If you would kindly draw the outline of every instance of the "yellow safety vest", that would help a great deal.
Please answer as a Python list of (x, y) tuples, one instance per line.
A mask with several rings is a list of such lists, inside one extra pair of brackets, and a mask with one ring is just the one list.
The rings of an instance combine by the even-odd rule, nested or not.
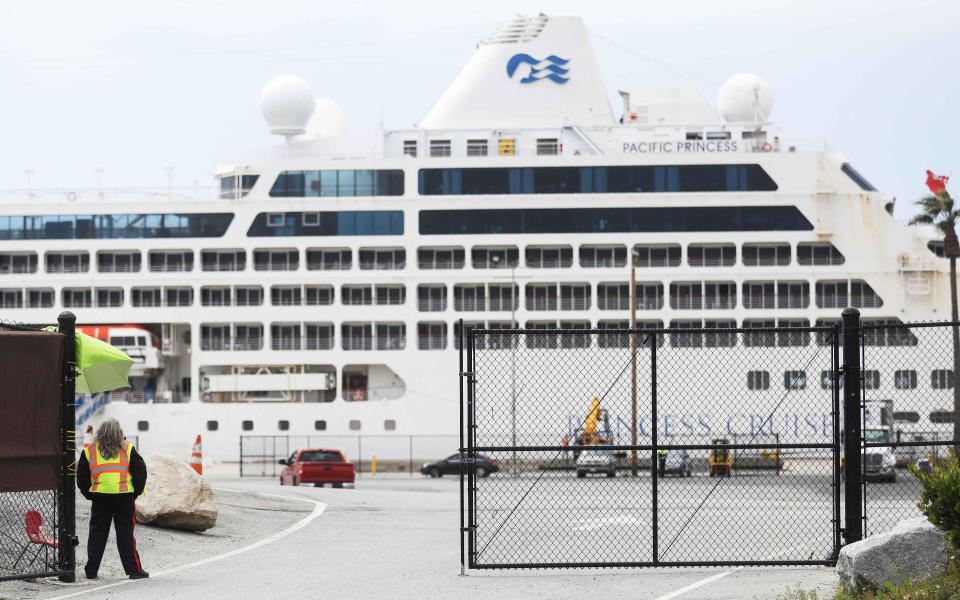
[(111, 494), (134, 493), (133, 487), (130, 481), (129, 464), (133, 446), (130, 442), (125, 443), (123, 450), (116, 456), (111, 459), (107, 459), (100, 455), (98, 441), (84, 448), (84, 452), (89, 464), (91, 479), (89, 492)]

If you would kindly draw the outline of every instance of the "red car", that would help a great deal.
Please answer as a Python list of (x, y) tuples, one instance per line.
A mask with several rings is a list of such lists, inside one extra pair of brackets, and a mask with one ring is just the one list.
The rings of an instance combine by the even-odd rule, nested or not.
[(336, 488), (342, 488), (344, 483), (354, 484), (355, 480), (355, 468), (353, 464), (347, 461), (344, 456), (339, 450), (331, 449), (304, 449), (293, 452), (289, 459), (278, 461), (285, 466), (280, 475), (280, 485), (299, 485), (303, 483), (313, 483), (317, 488), (329, 483)]

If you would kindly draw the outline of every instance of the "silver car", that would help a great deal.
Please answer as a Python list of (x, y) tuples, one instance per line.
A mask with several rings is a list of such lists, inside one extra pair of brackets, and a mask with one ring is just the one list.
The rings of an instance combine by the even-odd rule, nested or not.
[(607, 477), (615, 477), (616, 473), (616, 459), (611, 450), (591, 449), (582, 451), (576, 461), (576, 470), (578, 478), (584, 478), (589, 473), (599, 473), (606, 474)]

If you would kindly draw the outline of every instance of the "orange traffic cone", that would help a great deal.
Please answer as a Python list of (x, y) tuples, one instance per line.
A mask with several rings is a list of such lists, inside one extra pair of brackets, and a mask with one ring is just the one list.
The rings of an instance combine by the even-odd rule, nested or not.
[(189, 462), (189, 466), (195, 470), (197, 474), (201, 475), (203, 474), (202, 459), (202, 448), (201, 435), (197, 434)]

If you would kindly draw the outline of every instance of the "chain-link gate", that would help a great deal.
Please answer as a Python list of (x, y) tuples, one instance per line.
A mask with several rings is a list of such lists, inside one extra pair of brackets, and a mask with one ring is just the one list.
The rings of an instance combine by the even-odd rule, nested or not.
[[(17, 403), (2, 402), (5, 423), (10, 426), (24, 420), (28, 422), (25, 431), (6, 431), (4, 437), (18, 445), (0, 447), (0, 581), (55, 576), (66, 582), (75, 580), (74, 548), (76, 543), (74, 496), (76, 462), (74, 420), (74, 315), (65, 312), (59, 319), (59, 336), (39, 351), (24, 339), (25, 335), (54, 336), (35, 327), (0, 322), (0, 336), (5, 337), (0, 356), (0, 371), (8, 375), (3, 384), (16, 394)], [(28, 441), (19, 439), (18, 434), (33, 436), (31, 426), (40, 434)], [(35, 411), (22, 414), (21, 409), (34, 403), (38, 405)], [(30, 379), (41, 371), (47, 379), (40, 383)], [(12, 370), (16, 371), (17, 380), (10, 376)]]
[(863, 366), (860, 379), (863, 407), (861, 424), (862, 436), (861, 480), (863, 485), (863, 536), (890, 530), (898, 521), (910, 516), (922, 516), (917, 505), (921, 491), (921, 484), (908, 470), (909, 465), (927, 471), (937, 458), (945, 456), (960, 436), (960, 391), (956, 382), (957, 362), (960, 358), (960, 322), (912, 323), (865, 321), (861, 325), (860, 334)]
[[(462, 421), (463, 560), (468, 568), (832, 564), (840, 547), (839, 412), (839, 325), (829, 327), (786, 328), (561, 330), (553, 329), (466, 329), (461, 369), (466, 399)], [(469, 467), (494, 462), (500, 471), (482, 476)]]

